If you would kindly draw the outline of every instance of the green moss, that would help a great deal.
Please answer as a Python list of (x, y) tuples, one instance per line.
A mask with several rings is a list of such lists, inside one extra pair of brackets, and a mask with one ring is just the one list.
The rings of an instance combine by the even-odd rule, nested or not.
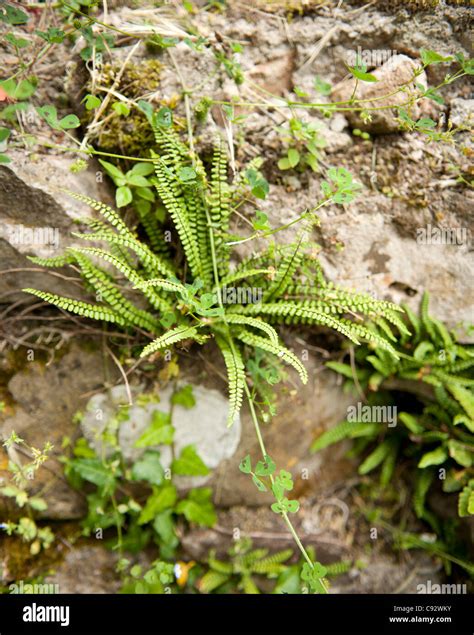
[[(152, 132), (144, 114), (133, 108), (127, 116), (116, 113), (112, 107), (116, 100), (112, 98), (101, 117), (103, 123), (91, 139), (99, 147), (104, 150), (127, 155), (143, 156), (143, 150), (153, 146), (154, 141)], [(114, 89), (126, 97), (135, 100), (157, 91), (163, 66), (158, 60), (150, 59), (127, 64), (119, 83)], [(99, 78), (99, 84), (108, 88), (112, 87), (122, 67), (121, 62), (104, 65)], [(87, 124), (92, 121), (96, 110), (85, 112), (83, 123)], [(87, 89), (91, 91), (91, 85)]]

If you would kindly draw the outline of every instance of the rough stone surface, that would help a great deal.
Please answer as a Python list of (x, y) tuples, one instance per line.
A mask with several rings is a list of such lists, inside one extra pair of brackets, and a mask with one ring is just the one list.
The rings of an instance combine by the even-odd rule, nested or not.
[[(227, 428), (228, 400), (217, 391), (200, 386), (193, 386), (193, 393), (197, 403), (190, 409), (175, 404), (172, 413), (172, 424), (175, 429), (173, 448), (174, 453), (177, 457), (185, 446), (194, 445), (200, 457), (211, 470), (217, 468), (221, 462), (233, 456), (239, 443), (241, 432), (240, 418), (237, 418), (232, 427)], [(135, 443), (149, 426), (155, 411), (170, 413), (173, 388), (169, 386), (159, 392), (159, 403), (151, 403), (142, 406), (137, 404), (130, 406), (128, 419), (121, 423), (118, 436), (121, 450), (125, 459), (135, 462), (143, 453), (145, 449), (135, 448)], [(93, 396), (87, 406), (85, 415), (81, 423), (83, 433), (96, 450), (100, 453), (102, 446), (100, 435), (116, 412), (120, 404), (128, 403), (125, 386), (120, 385), (113, 388), (108, 394), (102, 393)], [(209, 480), (210, 476), (189, 477), (175, 476), (174, 481), (179, 488), (186, 488), (201, 485)], [(171, 445), (162, 445), (152, 449), (159, 449), (161, 453), (161, 461), (164, 468), (170, 467), (172, 459)], [(99, 411), (102, 420), (96, 419)]]
[[(49, 508), (41, 514), (46, 518), (59, 519), (81, 518), (85, 510), (82, 494), (70, 488), (64, 476), (62, 463), (57, 460), (62, 453), (61, 443), (64, 436), (75, 437), (78, 431), (72, 420), (73, 415), (85, 405), (84, 394), (103, 385), (106, 378), (103, 359), (100, 353), (88, 353), (74, 346), (67, 354), (47, 367), (41, 362), (28, 362), (25, 369), (15, 374), (8, 384), (8, 389), (14, 403), (14, 415), (0, 418), (0, 436), (5, 439), (13, 430), (33, 447), (42, 448), (47, 440), (55, 446), (50, 459), (40, 468), (31, 484), (31, 490), (34, 494), (44, 489), (43, 495)], [(5, 469), (0, 475), (5, 480), (9, 477)], [(0, 501), (0, 507), (4, 507), (7, 501), (2, 497)], [(114, 369), (110, 368), (109, 375), (113, 377)]]
[[(397, 302), (407, 302), (417, 311), (423, 290), (429, 290), (431, 297), (431, 311), (433, 315), (440, 316), (451, 325), (472, 320), (472, 308), (474, 301), (474, 289), (463, 282), (474, 279), (474, 257), (468, 241), (460, 244), (422, 244), (399, 234), (383, 212), (365, 209), (331, 218), (331, 233), (345, 246), (341, 256), (322, 254), (322, 262), (330, 278), (345, 286), (369, 292), (380, 298), (388, 298)], [(419, 226), (420, 230), (428, 226), (427, 222)], [(458, 230), (464, 229), (460, 222)], [(357, 262), (357, 271), (353, 269)]]
[(55, 567), (53, 573), (45, 578), (44, 583), (58, 585), (58, 594), (109, 594), (118, 593), (121, 585), (115, 570), (118, 559), (118, 555), (106, 547), (85, 545), (77, 547), (67, 553), (63, 561)]
[[(365, 82), (352, 78), (333, 90), (332, 97), (334, 101), (349, 101), (353, 95), (358, 99), (364, 100), (364, 107), (369, 110), (371, 118), (369, 122), (364, 121), (359, 112), (347, 111), (346, 115), (352, 126), (376, 134), (385, 134), (398, 131), (400, 127), (393, 110), (389, 109), (377, 111), (370, 111), (370, 109), (376, 107), (399, 106), (407, 102), (417, 91), (414, 82), (409, 83), (418, 66), (416, 62), (405, 55), (395, 55), (379, 68), (371, 73), (379, 80), (375, 82)], [(428, 108), (428, 100), (423, 100), (411, 110), (412, 119), (417, 120)], [(419, 83), (427, 87), (427, 75), (423, 72), (415, 79)], [(406, 92), (400, 92), (384, 99), (370, 100), (384, 95), (390, 95), (404, 86), (406, 87)]]
[(450, 106), (451, 106), (450, 110), (449, 121), (456, 127), (465, 126), (467, 129), (473, 125), (474, 121), (474, 99), (464, 99), (459, 97), (452, 100)]
[[(110, 203), (110, 198), (106, 189), (97, 182), (96, 174), (101, 166), (92, 161), (87, 170), (73, 175), (68, 169), (73, 161), (65, 156), (47, 155), (25, 158), (24, 154), (9, 152), (12, 162), (0, 167), (0, 271), (12, 269), (21, 270), (0, 275), (0, 302), (11, 302), (21, 299), (27, 301), (28, 297), (20, 291), (22, 287), (35, 287), (55, 293), (63, 293), (78, 297), (83, 294), (72, 283), (43, 270), (29, 261), (26, 256), (52, 257), (60, 255), (66, 247), (79, 244), (71, 235), (71, 231), (81, 231), (75, 222), (80, 218), (95, 215), (88, 206), (68, 196), (59, 188), (66, 188)], [(39, 233), (43, 228), (47, 228), (47, 233)], [(37, 233), (31, 236), (31, 229)]]

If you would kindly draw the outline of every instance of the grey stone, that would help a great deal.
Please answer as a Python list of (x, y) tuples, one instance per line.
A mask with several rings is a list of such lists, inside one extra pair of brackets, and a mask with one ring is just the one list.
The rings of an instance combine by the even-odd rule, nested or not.
[[(30, 445), (41, 449), (48, 440), (54, 447), (49, 460), (38, 470), (30, 488), (31, 494), (41, 492), (49, 507), (40, 516), (53, 519), (81, 518), (85, 510), (83, 495), (69, 486), (64, 475), (63, 466), (59, 459), (63, 451), (61, 447), (63, 437), (67, 436), (72, 439), (77, 435), (77, 428), (72, 420), (74, 414), (85, 406), (83, 394), (102, 386), (106, 379), (105, 363), (100, 353), (86, 352), (74, 345), (70, 351), (47, 367), (42, 362), (27, 362), (25, 368), (14, 375), (7, 385), (13, 400), (14, 413), (10, 416), (0, 415), (0, 438), (7, 438), (13, 430)], [(114, 377), (116, 370), (111, 366), (108, 371), (108, 377)], [(0, 510), (8, 501), (0, 496)], [(10, 477), (5, 471), (1, 475), (5, 481)]]
[(468, 128), (474, 124), (474, 99), (464, 99), (459, 97), (453, 99), (450, 104), (450, 111), (449, 120), (454, 127), (466, 126)]
[(12, 163), (0, 166), (0, 271), (5, 272), (12, 269), (16, 271), (0, 274), (0, 302), (22, 300), (27, 301), (31, 297), (20, 292), (23, 287), (34, 287), (78, 298), (83, 297), (80, 290), (69, 281), (39, 267), (29, 261), (26, 256), (51, 257), (60, 255), (66, 247), (78, 245), (80, 241), (71, 236), (71, 232), (81, 230), (76, 223), (79, 218), (97, 216), (96, 212), (60, 190), (64, 188), (110, 203), (108, 189), (95, 178), (100, 166), (92, 160), (86, 170), (76, 174), (70, 173), (69, 168), (74, 161), (63, 155), (33, 155), (27, 158), (18, 151), (8, 151)]
[[(240, 416), (236, 419), (231, 427), (227, 427), (228, 401), (219, 391), (201, 386), (192, 386), (196, 404), (190, 409), (175, 404), (172, 411), (172, 424), (175, 429), (173, 448), (174, 455), (178, 457), (183, 448), (191, 444), (195, 446), (198, 454), (209, 469), (214, 470), (225, 460), (233, 456), (239, 444), (241, 432)], [(118, 438), (121, 451), (126, 461), (135, 462), (143, 453), (145, 449), (135, 448), (135, 443), (150, 425), (154, 411), (170, 413), (173, 388), (169, 385), (159, 393), (159, 403), (152, 402), (144, 405), (135, 404), (130, 406), (128, 419), (120, 423)], [(93, 396), (88, 403), (81, 425), (84, 435), (98, 453), (108, 449), (102, 446), (101, 435), (118, 411), (120, 404), (128, 404), (127, 393), (124, 384), (113, 388), (107, 393), (101, 393)], [(208, 481), (211, 475), (191, 477), (173, 476), (174, 482), (181, 489), (198, 486)], [(164, 468), (169, 468), (172, 461), (171, 445), (161, 445), (156, 447), (161, 453), (161, 462)], [(133, 390), (134, 395), (139, 394), (140, 388)]]
[[(335, 88), (332, 93), (333, 102), (348, 101), (355, 92), (355, 98), (366, 100), (363, 106), (369, 109), (375, 107), (400, 106), (418, 92), (414, 82), (427, 86), (428, 84), (425, 72), (420, 73), (414, 81), (409, 82), (421, 64), (405, 55), (394, 55), (384, 64), (372, 72), (378, 81), (371, 83), (365, 82), (351, 78)], [(396, 119), (396, 111), (391, 109), (370, 111), (371, 121), (364, 121), (358, 111), (347, 111), (346, 115), (348, 120), (354, 128), (362, 129), (374, 134), (384, 134), (398, 131), (401, 127)], [(415, 120), (428, 111), (430, 105), (428, 100), (424, 99), (412, 107), (411, 116)], [(381, 100), (380, 95), (391, 95)], [(403, 86), (405, 90), (399, 91)]]
[[(323, 211), (323, 226), (331, 223), (331, 232), (344, 246), (344, 251), (334, 254), (321, 253), (321, 260), (325, 270), (330, 279), (346, 287), (368, 292), (379, 298), (385, 298), (399, 303), (404, 302), (417, 312), (423, 290), (429, 291), (431, 297), (430, 312), (453, 327), (463, 321), (470, 323), (472, 319), (472, 309), (474, 302), (474, 291), (468, 281), (474, 279), (474, 255), (468, 242), (461, 244), (422, 244), (399, 233), (384, 213), (359, 209), (359, 214), (355, 211), (329, 218)], [(420, 223), (419, 230), (426, 229), (428, 224)]]
[(67, 552), (63, 561), (45, 578), (44, 583), (57, 585), (57, 593), (62, 594), (107, 594), (118, 593), (121, 585), (120, 578), (116, 571), (116, 567), (118, 560), (118, 554), (104, 547), (91, 545), (81, 545)]

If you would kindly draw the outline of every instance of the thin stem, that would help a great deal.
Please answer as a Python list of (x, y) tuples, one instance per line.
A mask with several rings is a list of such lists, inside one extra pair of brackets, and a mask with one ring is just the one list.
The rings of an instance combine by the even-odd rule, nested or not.
[(247, 382), (245, 382), (244, 388), (248, 402), (257, 437), (261, 451), (263, 456), (267, 455), (266, 449), (265, 447), (257, 417), (253, 401)]
[[(261, 432), (252, 397), (249, 389), (247, 383), (245, 383), (244, 388), (247, 398), (254, 426), (261, 451), (264, 458), (267, 454)], [(311, 568), (312, 570), (314, 568), (314, 564), (308, 554), (286, 512), (282, 512), (282, 516), (303, 556)], [(329, 593), (323, 579), (319, 578), (320, 582), (326, 593)], [(270, 475), (272, 486), (274, 482), (273, 476)]]
[(289, 222), (276, 228), (263, 233), (257, 232), (246, 238), (236, 241), (231, 241), (226, 243), (227, 246), (230, 246), (240, 244), (247, 242), (256, 238), (265, 238), (269, 236), (273, 235), (290, 227), (303, 220), (324, 206), (332, 202), (332, 197), (319, 204), (313, 208), (305, 211), (296, 218)]
[(79, 147), (76, 148), (64, 146), (59, 144), (49, 143), (36, 138), (37, 144), (49, 148), (61, 150), (65, 152), (77, 153), (81, 154), (92, 155), (106, 156), (114, 158), (130, 160), (130, 161), (147, 162), (154, 163), (156, 159), (138, 157), (111, 153), (103, 151), (96, 150), (90, 146), (82, 149)]

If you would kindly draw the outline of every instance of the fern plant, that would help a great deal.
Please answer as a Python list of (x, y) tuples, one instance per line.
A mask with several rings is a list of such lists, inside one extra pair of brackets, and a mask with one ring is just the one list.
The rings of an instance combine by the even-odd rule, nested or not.
[[(279, 324), (320, 325), (334, 329), (356, 344), (365, 341), (397, 359), (397, 352), (383, 331), (388, 331), (387, 322), (395, 325), (403, 332), (408, 333), (399, 315), (400, 308), (394, 304), (340, 288), (326, 281), (316, 258), (305, 252), (304, 228), (296, 242), (288, 248), (273, 245), (232, 266), (229, 231), (232, 215), (237, 205), (240, 179), (235, 179), (233, 187), (228, 183), (226, 158), (220, 146), (216, 146), (208, 175), (203, 161), (181, 142), (172, 125), (170, 110), (165, 108), (156, 113), (146, 111), (156, 139), (157, 149), (147, 161), (152, 162), (155, 170), (154, 185), (174, 230), (175, 241), (157, 240), (166, 233), (157, 215), (150, 211), (141, 221), (153, 248), (140, 239), (115, 210), (82, 194), (70, 193), (77, 199), (87, 203), (100, 214), (102, 220), (86, 220), (90, 231), (77, 235), (94, 245), (68, 249), (64, 255), (48, 260), (32, 258), (36, 264), (55, 267), (68, 264), (79, 267), (87, 288), (96, 294), (96, 302), (85, 302), (34, 289), (24, 290), (60, 308), (85, 317), (110, 322), (126, 329), (138, 330), (154, 339), (141, 352), (142, 358), (158, 354), (176, 345), (201, 344), (212, 338), (220, 349), (227, 369), (229, 392), (228, 424), (232, 425), (239, 412), (245, 394), (249, 402), (262, 453), (267, 456), (246, 379), (246, 349), (258, 349), (291, 365), (305, 384), (308, 378), (307, 371), (297, 355), (282, 343), (274, 327)], [(350, 201), (356, 188), (347, 170), (332, 168), (329, 172), (330, 182), (322, 182), (323, 199), (320, 205)], [(256, 289), (260, 291), (258, 302), (228, 302), (228, 297), (239, 297), (238, 291)], [(130, 287), (141, 292), (148, 307), (139, 306), (129, 296)], [(296, 220), (315, 221), (309, 211)], [(280, 512), (288, 525), (287, 509), (281, 508)], [(111, 268), (117, 272), (119, 279), (110, 273)], [(123, 289), (124, 278), (129, 288)]]
[(437, 477), (441, 480), (443, 491), (449, 493), (459, 491), (458, 512), (461, 517), (474, 514), (474, 347), (459, 343), (454, 333), (450, 333), (443, 323), (428, 314), (429, 295), (425, 293), (421, 302), (420, 317), (416, 316), (409, 308), (405, 308), (413, 335), (402, 334), (397, 350), (398, 360), (378, 349), (373, 352), (364, 346), (356, 352), (356, 368), (341, 362), (328, 362), (327, 366), (346, 377), (348, 386), (367, 392), (367, 405), (375, 407), (382, 405), (395, 405), (401, 401), (412, 406), (397, 414), (400, 425), (390, 427), (371, 421), (344, 421), (321, 435), (313, 444), (312, 450), (317, 451), (346, 438), (356, 439), (355, 452), (366, 454), (358, 472), (364, 475), (380, 467), (382, 485), (387, 485), (392, 477), (398, 459), (405, 455), (415, 471), (413, 505), (416, 515), (430, 523), (436, 531), (441, 527), (436, 516), (426, 506), (427, 493)]
[[(174, 226), (182, 253), (177, 255), (163, 238), (160, 251), (148, 247), (111, 207), (80, 194), (70, 193), (73, 197), (86, 203), (102, 215), (103, 220), (85, 220), (92, 231), (75, 235), (96, 244), (102, 241), (109, 249), (94, 247), (71, 248), (62, 256), (50, 259), (30, 258), (37, 264), (56, 267), (72, 263), (79, 267), (88, 288), (94, 292), (100, 302), (88, 303), (30, 288), (23, 290), (61, 308), (84, 317), (110, 322), (126, 328), (140, 329), (156, 337), (140, 354), (145, 357), (187, 340), (203, 343), (212, 336), (221, 350), (227, 367), (230, 394), (229, 425), (233, 422), (241, 406), (245, 384), (244, 347), (260, 349), (285, 361), (296, 369), (304, 384), (307, 380), (307, 372), (298, 357), (282, 344), (273, 325), (282, 323), (330, 326), (354, 342), (369, 341), (395, 358), (397, 354), (390, 341), (365, 322), (364, 317), (379, 325), (385, 319), (403, 329), (396, 305), (361, 294), (353, 293), (325, 281), (317, 259), (303, 252), (301, 239), (289, 249), (270, 248), (245, 260), (232, 269), (230, 263), (231, 248), (226, 242), (232, 210), (232, 192), (227, 180), (227, 162), (221, 148), (216, 148), (209, 179), (203, 164), (180, 140), (170, 125), (159, 124), (156, 116), (153, 120), (156, 140), (160, 153), (152, 153), (156, 175), (154, 184)], [(144, 295), (150, 308), (140, 308), (121, 291), (118, 283), (109, 272), (110, 266)], [(262, 300), (255, 303), (225, 303), (224, 288), (228, 297), (237, 296), (239, 286), (247, 290), (254, 288), (262, 290)], [(163, 332), (163, 318), (173, 314), (175, 306), (179, 312), (175, 326)], [(156, 238), (157, 232), (165, 232), (151, 212), (146, 225)], [(337, 188), (327, 192), (327, 202), (341, 194)], [(99, 267), (100, 260), (109, 268)]]
[(241, 539), (235, 543), (228, 553), (229, 559), (225, 561), (217, 559), (214, 551), (210, 552), (208, 559), (209, 569), (198, 582), (198, 587), (201, 592), (207, 593), (216, 592), (224, 592), (234, 588), (246, 594), (258, 594), (262, 591), (259, 587), (262, 578), (274, 579), (286, 569), (285, 562), (289, 560), (294, 553), (290, 548), (269, 555), (268, 549), (252, 549), (252, 541), (248, 539)]

